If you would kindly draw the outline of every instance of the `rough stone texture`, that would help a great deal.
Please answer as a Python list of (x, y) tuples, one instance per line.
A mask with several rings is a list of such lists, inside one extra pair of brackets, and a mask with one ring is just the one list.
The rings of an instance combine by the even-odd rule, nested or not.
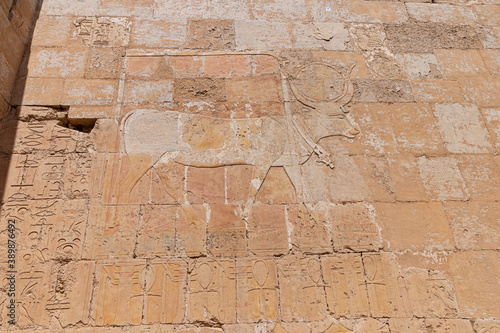
[[(180, 333), (236, 333), (433, 332), (500, 333), (500, 205), (500, 2), (496, 0), (342, 0), (328, 1), (294, 0), (215, 1), (203, 0), (44, 0), (38, 20), (35, 0), (0, 1), (0, 276), (0, 331), (41, 332)], [(16, 298), (9, 297), (9, 274), (15, 274)], [(15, 268), (9, 267), (12, 256), (11, 233), (16, 237)], [(16, 314), (15, 325), (8, 322), (12, 298)]]

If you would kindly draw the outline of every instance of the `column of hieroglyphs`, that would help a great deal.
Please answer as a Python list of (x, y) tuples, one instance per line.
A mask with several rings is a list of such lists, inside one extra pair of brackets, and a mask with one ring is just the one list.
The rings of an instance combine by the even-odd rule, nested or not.
[(385, 0), (271, 0), (236, 1), (214, 0), (44, 0), (29, 47), (22, 62), (22, 42), (29, 40), (29, 13), (36, 13), (36, 1), (12, 0), (0, 4), (0, 66), (1, 73), (0, 126), (0, 264), (3, 282), (0, 291), (0, 331), (53, 332), (311, 333), (356, 332), (443, 332), (500, 333), (500, 4), (498, 0)]

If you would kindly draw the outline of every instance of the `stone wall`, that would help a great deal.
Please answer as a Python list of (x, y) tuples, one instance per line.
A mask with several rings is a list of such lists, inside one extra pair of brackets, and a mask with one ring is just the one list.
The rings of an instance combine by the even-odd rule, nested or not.
[[(23, 71), (24, 84), (17, 86), (11, 103), (20, 107), (0, 125), (0, 164), (8, 178), (0, 192), (2, 229), (8, 220), (16, 221), (16, 325), (8, 325), (6, 293), (2, 295), (1, 328), (41, 332), (183, 332), (223, 333), (272, 332), (278, 333), (389, 332), (500, 332), (500, 161), (498, 157), (500, 127), (500, 4), (497, 0), (451, 1), (276, 0), (272, 1), (158, 0), (44, 0)], [(0, 259), (8, 270), (8, 229), (0, 234)]]
[(6, 116), (10, 109), (10, 99), (16, 81), (17, 73), (22, 61), (26, 46), (29, 43), (38, 12), (41, 0), (3, 0), (0, 4), (0, 119)]

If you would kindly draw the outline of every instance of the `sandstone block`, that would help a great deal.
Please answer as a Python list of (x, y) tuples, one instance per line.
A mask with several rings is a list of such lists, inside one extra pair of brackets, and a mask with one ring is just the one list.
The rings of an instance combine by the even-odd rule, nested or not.
[(109, 79), (118, 78), (121, 68), (122, 54), (122, 50), (119, 48), (91, 48), (88, 52), (87, 62), (84, 77), (87, 78), (96, 78)]

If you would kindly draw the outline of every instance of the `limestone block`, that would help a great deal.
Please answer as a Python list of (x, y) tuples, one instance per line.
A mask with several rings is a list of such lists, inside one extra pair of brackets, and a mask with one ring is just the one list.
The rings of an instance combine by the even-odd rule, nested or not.
[(457, 102), (465, 102), (461, 89), (457, 81), (444, 80), (438, 79), (427, 79), (423, 80), (416, 80), (411, 82), (412, 89), (415, 97), (415, 100), (419, 102), (432, 103), (439, 102), (443, 103), (448, 102), (448, 103)]
[(202, 20), (189, 20), (187, 28), (187, 44), (188, 48), (218, 50), (230, 50), (234, 49), (236, 45), (235, 36), (235, 29), (234, 20), (215, 20), (206, 19)]
[[(406, 4), (409, 16), (417, 21), (450, 24), (468, 25), (475, 17), (474, 12), (470, 7), (460, 6), (456, 6), (451, 4), (439, 3), (438, 4), (434, 3), (430, 4), (426, 3), (410, 3)], [(436, 11), (442, 13), (442, 15), (436, 15)]]
[(74, 20), (75, 35), (79, 37), (82, 45), (86, 46), (101, 47), (115, 47), (126, 46), (129, 44), (130, 34), (130, 22), (128, 19), (121, 17), (94, 17), (80, 16)]
[(159, 104), (173, 101), (173, 80), (143, 81), (127, 80), (125, 83), (125, 87), (123, 99), (124, 103), (139, 105), (144, 104), (157, 103)]
[(37, 105), (56, 106), (65, 104), (65, 91), (64, 87), (65, 81), (61, 78), (27, 78), (24, 84), (16, 84), (11, 101), (16, 105)]
[(157, 322), (164, 323), (179, 323), (183, 318), (185, 306), (184, 301), (187, 278), (187, 266), (183, 261), (153, 262), (147, 263), (141, 260), (119, 262), (98, 263), (96, 270), (97, 285), (94, 296), (96, 301), (92, 316), (98, 325), (116, 325), (145, 324)]
[(149, 205), (145, 207), (140, 225), (138, 229), (136, 245), (136, 253), (139, 258), (144, 258), (163, 257), (174, 254), (175, 248), (176, 234), (177, 216), (179, 207), (175, 205)]
[(60, 77), (64, 78), (71, 77), (83, 77), (87, 53), (85, 48), (33, 48), (29, 59), (28, 68), (28, 77)]
[(404, 24), (386, 24), (385, 29), (389, 45), (394, 52), (414, 52), (418, 53), (423, 52), (433, 52), (434, 49), (443, 49), (447, 48), (458, 49), (479, 49), (480, 43), (477, 35), (471, 26), (463, 25), (449, 25), (434, 23), (408, 23)]
[(112, 0), (101, 0), (96, 10), (97, 15), (112, 16), (119, 16), (124, 17), (128, 16), (146, 18), (153, 18), (155, 6), (154, 8), (155, 0), (126, 0), (119, 3), (119, 4)]
[(295, 188), (284, 168), (278, 167), (271, 167), (259, 190), (255, 199), (258, 202), (268, 204), (288, 204), (297, 202), (297, 197)]
[(347, 50), (350, 41), (348, 32), (343, 23), (317, 22), (309, 24), (296, 23), (293, 27), (293, 44), (294, 48), (303, 49), (320, 49), (329, 51), (338, 50)]
[(455, 246), (453, 239), (453, 234), (450, 228), (441, 203), (376, 203), (374, 205), (380, 221), (381, 232), (385, 247), (395, 250), (413, 249), (414, 250), (429, 250), (434, 249), (438, 250), (451, 249)]
[(410, 318), (391, 318), (389, 321), (390, 331), (397, 333), (425, 333), (426, 331), (425, 320), (421, 319)]
[(314, 50), (310, 52), (316, 61), (317, 60), (330, 64), (336, 64), (343, 67), (349, 67), (355, 64), (355, 66), (352, 70), (350, 77), (354, 79), (355, 78), (369, 78), (370, 76), (364, 60), (362, 55), (358, 53), (354, 52), (342, 52), (324, 51)]
[(178, 218), (176, 228), (176, 253), (180, 253), (184, 256), (193, 257), (198, 257), (206, 255), (207, 239), (207, 209), (202, 205), (191, 205), (193, 206), (183, 205), (178, 211)]
[[(321, 258), (323, 282), (325, 286), (328, 308), (329, 312), (336, 317), (357, 318), (368, 315), (369, 311), (369, 307), (365, 282), (364, 270), (360, 254), (341, 254), (334, 256), (324, 256)], [(313, 267), (312, 262), (309, 266)]]
[(249, 226), (249, 236), (248, 245), (249, 251), (256, 254), (275, 255), (284, 254), (288, 252), (289, 248), (288, 233), (285, 216), (285, 207), (282, 205), (253, 205), (250, 214), (248, 222)]
[(63, 96), (61, 105), (112, 105), (116, 100), (118, 84), (118, 80), (90, 79), (69, 79), (64, 82)]
[(174, 84), (173, 99), (176, 101), (186, 101), (190, 100), (199, 101), (223, 101), (227, 100), (226, 83), (223, 79), (201, 78), (196, 79), (175, 79)]
[(434, 113), (438, 119), (438, 126), (441, 133), (447, 149), (453, 153), (486, 153), (490, 150), (491, 145), (487, 131), (481, 120), (479, 111), (475, 105), (451, 104), (436, 104)]
[(318, 208), (313, 210), (305, 205), (298, 204), (288, 206), (286, 214), (288, 225), (292, 225), (291, 239), (292, 245), (300, 249), (303, 253), (312, 254), (317, 254), (332, 253), (332, 246), (328, 223), (324, 217), (325, 213), (323, 210)]
[(455, 331), (457, 332), (472, 333), (474, 332), (471, 322), (467, 320), (459, 319), (426, 319), (426, 328), (431, 330), (437, 333)]
[(500, 27), (494, 26), (481, 26), (478, 28), (479, 34), (479, 36), (481, 43), (485, 49), (495, 49), (500, 47)]
[(495, 145), (496, 150), (500, 149), (500, 109), (496, 108), (488, 108), (486, 109), (482, 109), (481, 112), (486, 125), (487, 129), (492, 141)]
[(183, 21), (170, 21), (134, 18), (132, 26), (132, 32), (130, 38), (130, 45), (138, 47), (179, 47), (184, 45), (186, 40), (186, 23)]
[(343, 0), (334, 3), (333, 8), (338, 17), (347, 22), (357, 22), (380, 23), (401, 23), (407, 21), (408, 18), (403, 4), (399, 3), (387, 3), (383, 6), (381, 6), (375, 2), (359, 1), (360, 0), (350, 1)]
[(277, 102), (281, 101), (281, 86), (277, 76), (275, 75), (263, 75), (253, 78), (232, 78), (226, 81), (227, 89), (227, 98), (229, 102), (252, 101), (256, 102), (267, 101)]
[(281, 21), (288, 22), (297, 20), (305, 20), (307, 13), (305, 10), (297, 10), (297, 8), (305, 8), (307, 0), (282, 0), (269, 2), (264, 0), (258, 0), (253, 2), (251, 8), (251, 14), (256, 20), (269, 21)]
[(210, 215), (207, 228), (207, 249), (213, 256), (222, 257), (241, 257), (247, 255), (247, 245), (246, 228), (245, 223), (241, 217), (239, 211), (239, 206), (235, 205), (219, 204), (211, 204), (209, 214)]
[(274, 260), (266, 258), (251, 259), (246, 258), (244, 259), (237, 259), (237, 313), (238, 321), (247, 322), (257, 322), (261, 320), (277, 320), (279, 317), (279, 292), (278, 285), (277, 268)]
[(235, 323), (236, 319), (236, 268), (234, 260), (225, 260), (199, 259), (192, 262), (190, 265), (191, 270), (189, 276), (189, 296), (187, 316), (190, 321), (215, 321), (223, 323)]
[(500, 332), (500, 322), (496, 320), (477, 320), (474, 324), (474, 329), (479, 333), (486, 333), (490, 332), (491, 333), (495, 333)]
[(445, 203), (445, 210), (451, 225), (456, 243), (459, 249), (466, 250), (489, 250), (498, 249), (498, 244), (499, 238), (498, 234), (500, 215), (496, 202), (469, 202), (465, 203), (453, 202)]
[(372, 318), (369, 318), (365, 319), (359, 319), (354, 321), (353, 324), (354, 332), (380, 333), (389, 333), (389, 326), (386, 320), (380, 320), (380, 321)]
[(187, 200), (192, 203), (225, 203), (225, 173), (224, 168), (203, 168), (189, 167), (187, 171)]
[(243, 202), (248, 199), (249, 191), (249, 185), (251, 181), (252, 177), (252, 167), (245, 165), (236, 165), (227, 167), (225, 172), (226, 182), (226, 192), (227, 199), (229, 203)]
[(365, 57), (368, 67), (371, 73), (374, 78), (380, 78), (397, 79), (402, 78), (402, 70), (400, 66), (393, 55), (386, 55), (384, 51), (375, 51), (368, 54), (366, 54)]
[(458, 161), (458, 165), (470, 193), (471, 198), (478, 200), (490, 200), (494, 201), (499, 195), (500, 187), (500, 175), (497, 164), (489, 155), (462, 155)]
[(479, 106), (484, 107), (494, 107), (500, 105), (500, 97), (497, 93), (500, 86), (500, 78), (497, 76), (477, 76), (473, 77), (467, 77), (459, 78), (458, 81), (462, 89), (467, 100), (472, 102)]
[(358, 102), (385, 102), (389, 103), (406, 102), (412, 102), (414, 99), (409, 82), (401, 80), (391, 80), (387, 79), (381, 80), (369, 80), (358, 80), (354, 81), (354, 92), (353, 101)]
[[(391, 179), (398, 176), (390, 171), (389, 167), (390, 163), (386, 157), (382, 156), (356, 156), (356, 163), (359, 167), (366, 183), (366, 188), (365, 190), (368, 194), (367, 198), (378, 201), (394, 201), (395, 199), (396, 189), (397, 183)], [(405, 182), (407, 182), (408, 178), (405, 178)]]
[(235, 22), (236, 40), (236, 50), (259, 49), (266, 49), (275, 48), (277, 49), (288, 48), (292, 46), (292, 40), (287, 23), (278, 22), (256, 21), (242, 21), (238, 20)]
[(93, 48), (88, 51), (87, 63), (84, 76), (86, 78), (96, 78), (109, 79), (118, 78), (121, 68), (122, 52), (120, 48)]
[(440, 157), (432, 158), (420, 157), (418, 161), (420, 172), (424, 185), (429, 196), (436, 200), (466, 200), (470, 198), (470, 193), (468, 188), (458, 167), (457, 160), (451, 157)]
[(278, 273), (280, 289), (281, 315), (283, 320), (288, 321), (315, 321), (324, 319), (326, 315), (327, 307), (325, 291), (325, 283), (323, 279), (322, 266), (320, 260), (316, 257), (304, 257), (286, 256), (278, 260)]
[(131, 258), (134, 254), (138, 227), (140, 216), (140, 207), (132, 205), (124, 206), (101, 206), (97, 200), (93, 200), (90, 208), (86, 239), (83, 252), (83, 257), (89, 259), (126, 258)]
[(477, 23), (480, 25), (488, 25), (493, 26), (498, 24), (497, 20), (496, 19), (500, 13), (500, 8), (494, 4), (489, 4), (487, 5), (479, 5), (473, 6), (473, 8), (476, 18)]
[(495, 291), (494, 286), (498, 285), (498, 280), (500, 265), (500, 259), (497, 251), (467, 251), (455, 253), (455, 258), (456, 264), (453, 268), (453, 278), (459, 307), (463, 315), (478, 317), (482, 317), (491, 316), (496, 317), (499, 310), (494, 304), (498, 304), (499, 294)]
[(491, 75), (499, 75), (500, 73), (500, 52), (497, 50), (481, 50), (481, 54), (485, 64), (487, 68)]
[[(157, 56), (158, 57), (140, 57), (126, 56), (126, 77), (130, 79), (143, 80), (173, 79), (173, 71), (169, 59), (170, 58)], [(174, 59), (179, 59), (177, 58), (171, 58)]]
[(58, 15), (63, 16), (68, 15), (75, 15), (96, 16), (96, 10), (100, 1), (101, 0), (88, 0), (74, 4), (70, 4), (63, 0), (51, 0), (47, 1), (44, 1), (41, 11), (41, 16), (50, 15)]
[(435, 55), (431, 53), (403, 53), (397, 55), (399, 62), (404, 66), (405, 72), (409, 77), (413, 79), (428, 78), (441, 78), (442, 76), (438, 68), (438, 63), (437, 59)]
[(381, 236), (377, 227), (372, 206), (360, 203), (352, 204), (337, 204), (329, 207), (327, 217), (331, 225), (332, 234), (334, 249), (339, 252), (348, 252), (353, 251), (357, 252), (370, 251), (378, 251), (382, 246)]
[(270, 70), (266, 65), (271, 68), (270, 72), (273, 73), (272, 68), (276, 71), (277, 65), (275, 59), (270, 57), (262, 56), (251, 57), (243, 55), (241, 56), (212, 56), (204, 57), (204, 72), (207, 77), (224, 77), (226, 78), (231, 77), (248, 76), (252, 73), (259, 74), (268, 74), (265, 72)]
[(80, 40), (74, 33), (74, 27), (73, 18), (68, 16), (50, 16), (41, 16), (37, 21), (33, 35), (32, 46), (42, 46), (47, 47), (62, 46), (66, 47), (73, 46), (77, 46), (81, 45)]
[(487, 70), (480, 52), (477, 50), (434, 50), (439, 63), (439, 68), (445, 79), (455, 79), (459, 77), (480, 75), (486, 73)]
[(364, 51), (372, 51), (384, 49), (386, 46), (386, 37), (382, 24), (377, 24), (355, 23), (350, 25), (350, 29), (349, 29), (352, 40), (353, 38), (353, 43), (359, 50)]
[(400, 155), (396, 157), (388, 159), (388, 165), (387, 170), (389, 177), (390, 191), (393, 191), (396, 201), (425, 201), (427, 197), (423, 182), (419, 174), (418, 159), (411, 155)]

